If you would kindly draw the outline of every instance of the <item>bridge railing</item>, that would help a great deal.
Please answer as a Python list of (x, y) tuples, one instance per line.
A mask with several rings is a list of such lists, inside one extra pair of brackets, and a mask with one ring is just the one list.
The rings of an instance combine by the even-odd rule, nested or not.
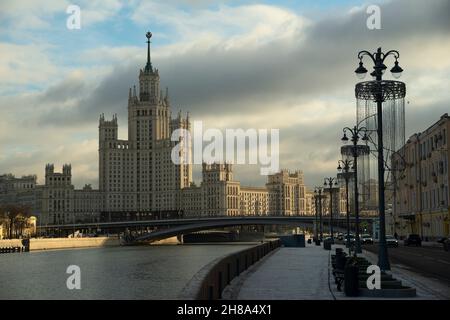
[(198, 289), (195, 299), (200, 300), (207, 300), (220, 299), (222, 296), (222, 292), (227, 285), (236, 277), (270, 252), (281, 246), (281, 240), (277, 239), (278, 240), (269, 241), (251, 248), (240, 251), (227, 256), (218, 261), (209, 271), (202, 280)]

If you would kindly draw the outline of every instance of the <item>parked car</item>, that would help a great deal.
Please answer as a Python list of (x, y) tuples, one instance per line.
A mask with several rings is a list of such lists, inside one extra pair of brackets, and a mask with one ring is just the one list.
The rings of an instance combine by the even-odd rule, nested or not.
[(347, 236), (346, 234), (343, 240), (345, 244), (346, 242), (347, 244), (347, 239), (349, 239), (350, 243), (354, 243), (355, 241), (356, 240), (354, 235), (351, 234)]
[(386, 243), (388, 247), (398, 247), (398, 241), (394, 236), (390, 235), (386, 235)]
[(421, 246), (422, 239), (421, 238), (418, 234), (410, 234), (404, 241), (404, 245), (407, 246), (413, 245), (417, 246)]
[(371, 235), (367, 234), (362, 234), (361, 239), (361, 243), (364, 244), (373, 244), (373, 237), (372, 239)]
[(443, 243), (443, 246), (444, 250), (448, 252), (449, 250), (450, 252), (450, 238), (446, 238), (442, 243)]

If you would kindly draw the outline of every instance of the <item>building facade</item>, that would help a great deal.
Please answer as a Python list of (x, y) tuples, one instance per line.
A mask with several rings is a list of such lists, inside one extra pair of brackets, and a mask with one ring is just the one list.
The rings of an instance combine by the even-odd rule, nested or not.
[(434, 239), (445, 236), (449, 236), (449, 222), (450, 218), (449, 195), (450, 174), (448, 168), (448, 160), (450, 155), (448, 144), (450, 137), (450, 117), (445, 113), (440, 119), (424, 131), (411, 136), (401, 150), (393, 156), (392, 163), (393, 168), (397, 168), (396, 173), (393, 177), (395, 180), (393, 184), (395, 187), (392, 193), (392, 205), (388, 215), (387, 228), (392, 234), (396, 233), (401, 236), (406, 236), (411, 233), (419, 234), (424, 238)]
[(304, 182), (303, 172), (297, 171), (291, 173), (287, 170), (282, 170), (278, 173), (268, 176), (268, 183), (265, 185), (268, 191), (269, 203), (269, 211), (274, 215), (306, 215), (306, 188)]
[(0, 176), (0, 205), (9, 205), (24, 206), (28, 207), (33, 214), (38, 213), (38, 207), (36, 206), (37, 190), (36, 192), (37, 182), (37, 175), (31, 175), (23, 176), (19, 178), (11, 174), (5, 174)]
[(202, 171), (202, 181), (199, 187), (194, 184), (182, 190), (183, 206), (182, 210), (187, 217), (200, 216), (215, 216), (219, 215), (226, 216), (248, 215), (252, 216), (271, 215), (306, 215), (306, 209), (305, 186), (303, 180), (303, 174), (300, 170), (294, 173), (284, 170), (276, 174), (268, 176), (268, 182), (265, 187), (257, 187), (241, 186), (240, 182), (233, 179), (232, 164), (214, 164), (203, 164)]
[(314, 191), (311, 189), (307, 187), (305, 193), (305, 215), (310, 216), (315, 216), (316, 212), (315, 201), (314, 195)]

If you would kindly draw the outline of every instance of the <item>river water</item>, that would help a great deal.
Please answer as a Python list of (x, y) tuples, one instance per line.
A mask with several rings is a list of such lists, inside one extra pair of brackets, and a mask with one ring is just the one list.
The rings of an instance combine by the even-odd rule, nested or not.
[[(46, 251), (23, 253), (0, 254), (0, 299), (175, 299), (194, 274), (200, 270), (204, 265), (221, 256), (248, 248), (251, 244), (208, 244), (204, 245), (178, 245), (100, 248)], [(66, 283), (71, 274), (66, 273), (69, 265), (76, 265), (80, 267), (81, 275), (81, 289), (68, 290)]]

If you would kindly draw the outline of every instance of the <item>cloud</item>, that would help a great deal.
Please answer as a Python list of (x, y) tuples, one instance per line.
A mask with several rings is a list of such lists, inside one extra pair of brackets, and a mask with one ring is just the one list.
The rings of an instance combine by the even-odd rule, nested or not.
[(21, 88), (31, 85), (41, 86), (43, 84), (48, 84), (49, 80), (55, 77), (61, 70), (53, 63), (48, 55), (48, 46), (44, 45), (38, 45), (34, 44), (22, 45), (0, 42), (0, 51), (2, 54), (2, 59), (0, 59), (0, 83), (1, 85), (0, 94), (13, 92), (17, 92), (16, 87)]
[(48, 29), (52, 27), (51, 21), (56, 18), (61, 18), (66, 19), (69, 15), (65, 12), (69, 5), (79, 5), (81, 13), (82, 24), (86, 26), (112, 19), (120, 12), (123, 7), (122, 1), (118, 0), (80, 0), (75, 3), (65, 0), (60, 1), (44, 0), (37, 1), (31, 0), (18, 0), (14, 1), (2, 1), (0, 4), (0, 17), (3, 23), (8, 24), (15, 32), (20, 31), (30, 31)]
[[(152, 51), (153, 65), (159, 68), (163, 86), (169, 86), (174, 114), (180, 109), (189, 110), (193, 120), (204, 120), (207, 125), (222, 128), (281, 128), (281, 167), (303, 169), (308, 184), (320, 183), (323, 176), (334, 174), (339, 153), (339, 140), (343, 126), (352, 124), (355, 118), (354, 79), (353, 71), (357, 64), (356, 53), (362, 49), (375, 50), (380, 44), (385, 49), (398, 49), (401, 54), (400, 63), (405, 70), (403, 79), (408, 87), (407, 132), (429, 126), (444, 112), (449, 99), (450, 43), (450, 4), (446, 1), (423, 2), (398, 0), (382, 3), (382, 30), (367, 30), (365, 7), (325, 15), (318, 20), (303, 16), (289, 9), (266, 5), (219, 5), (212, 8), (202, 4), (181, 10), (178, 3), (138, 2), (129, 18), (145, 31), (148, 25), (158, 27), (154, 34)], [(98, 115), (103, 112), (108, 117), (117, 112), (122, 132), (126, 132), (128, 87), (137, 84), (138, 70), (145, 65), (146, 47), (100, 45), (80, 51), (80, 61), (95, 66), (61, 72), (63, 76), (39, 92), (0, 99), (2, 114), (13, 112), (2, 121), (9, 130), (0, 130), (0, 141), (11, 139), (24, 146), (44, 147), (45, 153), (36, 153), (32, 156), (41, 166), (52, 159), (68, 163), (66, 148), (58, 154), (48, 151), (56, 146), (70, 146), (70, 156), (82, 170), (74, 169), (80, 180), (91, 181), (92, 173), (96, 177), (97, 156), (96, 147), (84, 148), (82, 142), (96, 140)], [(54, 76), (55, 68), (45, 49), (37, 65), (24, 65), (19, 69), (24, 78), (18, 79), (9, 63), (20, 60), (12, 54), (15, 48), (10, 48), (6, 62), (0, 62), (1, 83), (12, 87), (17, 84), (44, 83)], [(267, 179), (258, 175), (259, 167), (237, 167), (235, 177), (245, 184), (261, 185)], [(16, 169), (14, 161), (20, 154), (9, 152), (8, 159), (0, 158), (1, 171)], [(124, 8), (117, 5), (102, 13), (106, 20)], [(34, 68), (36, 74), (27, 75), (26, 68)], [(25, 126), (28, 135), (16, 129)], [(161, 46), (157, 41), (166, 40)], [(88, 157), (85, 150), (93, 153)]]
[(70, 3), (67, 1), (60, 1), (44, 0), (40, 1), (26, 0), (19, 0), (15, 1), (4, 1), (0, 2), (0, 16), (2, 23), (7, 23), (11, 29), (10, 30), (27, 30), (46, 29), (51, 27), (50, 18), (59, 13), (65, 13), (65, 10)]

